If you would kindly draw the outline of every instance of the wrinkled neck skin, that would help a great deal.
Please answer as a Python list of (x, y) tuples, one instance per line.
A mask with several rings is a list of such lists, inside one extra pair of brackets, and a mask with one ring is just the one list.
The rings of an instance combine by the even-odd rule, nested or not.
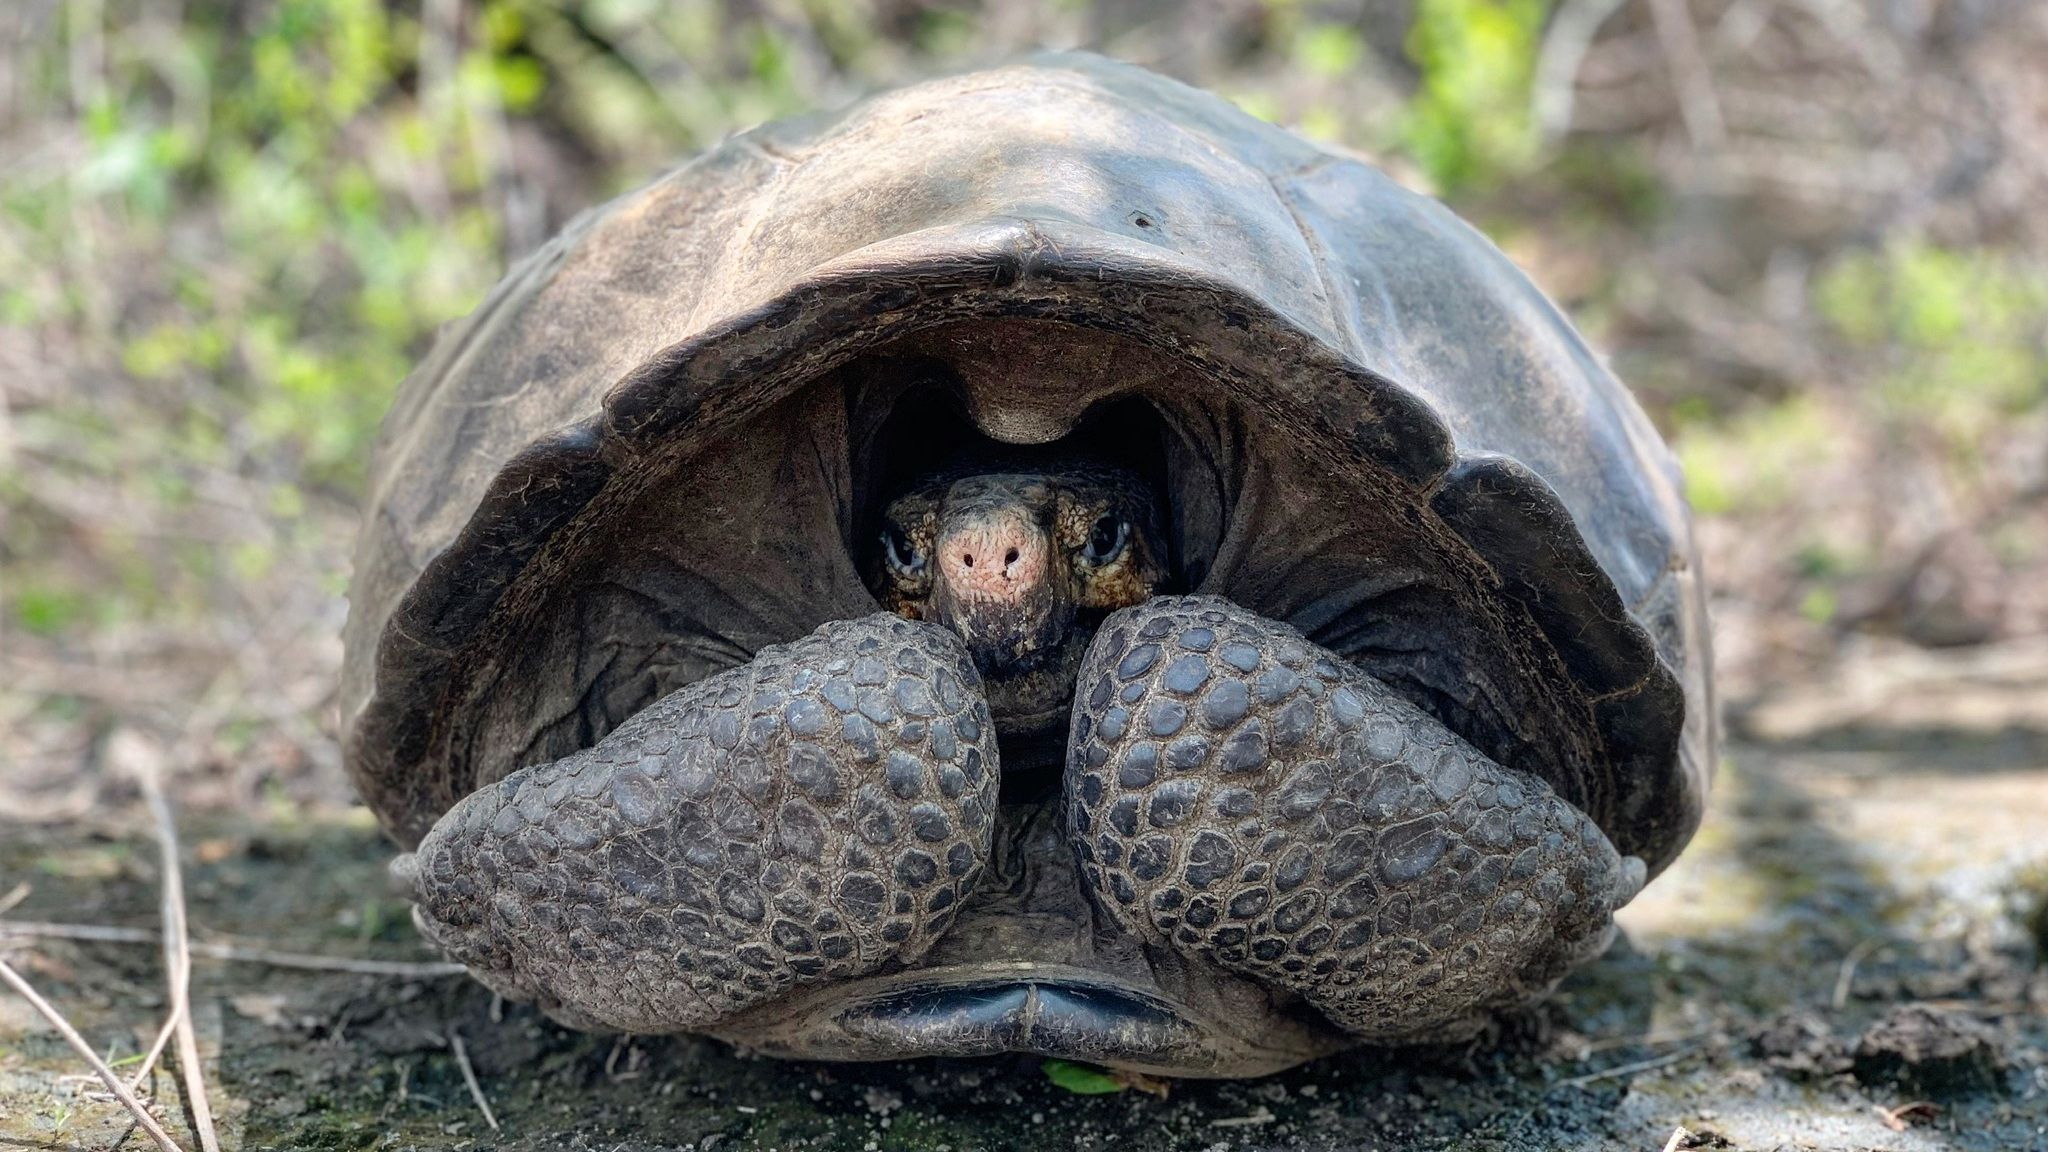
[(948, 628), (964, 640), (980, 673), (998, 732), (1020, 750), (1055, 739), (1067, 724), (1079, 666), (1097, 626), (1108, 612), (1142, 601), (1164, 589), (1167, 577), (1158, 495), (1134, 473), (1085, 460), (1053, 459), (1044, 461), (994, 460), (954, 466), (915, 482), (887, 504), (884, 527), (915, 555), (891, 557), (887, 541), (866, 566), (876, 592), (890, 610)]

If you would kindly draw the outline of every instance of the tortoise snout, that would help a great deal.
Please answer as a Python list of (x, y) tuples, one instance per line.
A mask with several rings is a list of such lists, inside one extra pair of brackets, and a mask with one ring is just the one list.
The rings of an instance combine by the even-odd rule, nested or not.
[(941, 578), (958, 600), (1017, 605), (1032, 597), (1046, 580), (1049, 548), (1045, 532), (1020, 516), (1004, 515), (964, 525), (947, 534), (937, 547)]
[(1000, 680), (1033, 667), (1062, 648), (1073, 619), (1071, 597), (1064, 594), (1056, 573), (1049, 534), (1025, 508), (1003, 507), (960, 514), (941, 532), (936, 547), (937, 577), (928, 619), (957, 633), (965, 642), (980, 672)]

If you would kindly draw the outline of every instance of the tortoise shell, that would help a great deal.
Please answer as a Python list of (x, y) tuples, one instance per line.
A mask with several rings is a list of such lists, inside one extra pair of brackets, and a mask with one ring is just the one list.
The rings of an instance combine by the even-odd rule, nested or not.
[(1322, 149), (1172, 80), (1089, 56), (1057, 56), (900, 89), (839, 113), (745, 132), (638, 191), (586, 213), (509, 275), (404, 384), (378, 443), (350, 598), (341, 716), (347, 768), (389, 832), (409, 848), (454, 801), (513, 770), (582, 749), (661, 696), (831, 621), (876, 610), (854, 560), (885, 482), (935, 440), (977, 435), (1019, 444), (1079, 437), (1144, 456), (1169, 488), (1176, 583), (1286, 622), (1357, 663), (1504, 764), (1541, 775), (1655, 875), (1697, 828), (1717, 742), (1703, 591), (1677, 466), (1643, 413), (1552, 304), (1480, 232), (1356, 158)]

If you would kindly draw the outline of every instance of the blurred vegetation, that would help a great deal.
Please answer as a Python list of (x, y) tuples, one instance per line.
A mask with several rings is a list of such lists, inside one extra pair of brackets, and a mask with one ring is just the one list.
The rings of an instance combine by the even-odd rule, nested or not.
[(1421, 0), (1405, 46), (1419, 73), (1400, 144), (1412, 154), (1440, 191), (1450, 195), (1520, 173), (1535, 157), (1537, 141), (1532, 120), (1532, 81), (1547, 5), (1540, 0)]
[[(134, 385), (116, 407), (97, 389), (40, 398), (15, 418), (18, 450), (5, 482), (10, 515), (8, 610), (17, 626), (42, 634), (213, 607), (203, 585), (261, 575), (276, 559), (261, 545), (152, 554), (114, 524), (96, 525), (96, 545), (124, 578), (87, 590), (65, 568), (40, 572), (50, 526), (23, 486), (23, 468), (83, 472), (173, 516), (203, 497), (195, 473), (230, 468), (258, 485), (260, 510), (284, 523), (300, 514), (310, 489), (344, 502), (358, 493), (374, 429), (395, 387), (439, 325), (470, 310), (516, 252), (542, 238), (540, 225), (511, 221), (512, 126), (526, 127), (575, 163), (573, 201), (611, 195), (735, 128), (833, 102), (897, 76), (962, 65), (987, 55), (982, 33), (992, 10), (818, 2), (792, 7), (524, 0), (389, 6), (366, 0), (297, 0), (216, 8), (174, 25), (134, 2), (46, 6), (24, 26), (51, 35), (18, 59), (12, 129), (25, 155), (0, 179), (7, 243), (0, 250), (0, 319), (22, 332), (70, 336), (80, 357)], [(1528, 161), (1533, 143), (1525, 110), (1540, 0), (1424, 0), (1404, 47), (1420, 78), (1409, 106), (1361, 127), (1333, 103), (1298, 110), (1312, 133), (1373, 149), (1407, 151), (1445, 189), (1488, 184)], [(1365, 66), (1369, 47), (1359, 29), (1277, 2), (1247, 26), (1267, 36), (1288, 27), (1283, 54), (1328, 82)], [(1090, 27), (1084, 5), (1069, 5), (1069, 34)]]
[[(1870, 469), (1909, 450), (1943, 476), (1956, 511), (1907, 550), (1958, 529), (1986, 537), (2002, 578), (2042, 560), (2029, 538), (2032, 473), (1986, 448), (2043, 425), (2048, 297), (2038, 238), (2007, 219), (1953, 219), (1979, 185), (1904, 187), (1882, 202), (1813, 188), (1795, 133), (1816, 122), (1869, 151), (1930, 147), (1861, 127), (1857, 115), (1903, 115), (1840, 84), (1841, 55), (1813, 65), (1755, 49), (1835, 33), (1796, 5), (1760, 19), (1717, 0), (1689, 4), (1727, 138), (1700, 139), (1669, 37), (1641, 2), (1563, 7), (1608, 10), (1587, 36), (1574, 131), (1546, 140), (1536, 121), (1540, 58), (1569, 20), (1547, 0), (1276, 0), (1180, 5), (1078, 0), (1033, 5), (899, 0), (418, 0), (306, 0), (168, 5), (141, 0), (15, 0), (0, 17), (9, 54), (0, 103), (0, 674), (15, 686), (0, 712), (0, 737), (27, 758), (83, 755), (77, 724), (150, 723), (186, 734), (190, 756), (236, 756), (281, 731), (297, 755), (319, 758), (352, 519), (375, 426), (396, 385), (442, 323), (471, 309), (506, 266), (580, 208), (632, 186), (731, 130), (887, 85), (1045, 47), (1094, 46), (1217, 89), (1254, 113), (1383, 158), (1402, 179), (1442, 194), (1497, 236), (1618, 360), (1687, 462), (1716, 574), (1745, 601), (1730, 612), (1837, 628), (1859, 582), (1892, 562), (1896, 493), (1827, 504), (1827, 485), (1885, 491)], [(1950, 87), (2000, 76), (1969, 44), (2029, 43), (2039, 21), (2020, 25), (1900, 30), (1871, 15), (1856, 59), (1901, 59)], [(2016, 608), (1990, 623), (1992, 633), (2033, 627)], [(1949, 172), (1907, 150), (1904, 171)], [(1948, 56), (1909, 54), (1938, 33)], [(1751, 75), (1752, 60), (1789, 59), (1777, 72)], [(1943, 106), (1892, 77), (1902, 99)]]
[(1847, 346), (1882, 363), (1875, 401), (1891, 420), (1904, 426), (1922, 426), (1948, 439), (1959, 453), (1984, 442), (2002, 422), (2037, 409), (2048, 389), (2048, 271), (1994, 250), (1945, 248), (1910, 241), (1875, 252), (1852, 252), (1828, 269), (1815, 286), (1820, 313)]

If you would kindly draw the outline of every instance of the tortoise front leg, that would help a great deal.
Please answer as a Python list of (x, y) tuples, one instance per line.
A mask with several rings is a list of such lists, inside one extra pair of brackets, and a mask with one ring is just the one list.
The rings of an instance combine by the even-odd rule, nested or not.
[(1644, 882), (1641, 861), (1621, 858), (1596, 825), (1537, 778), (1498, 765), (1375, 679), (1283, 626), (1216, 597), (1157, 599), (1107, 619), (1081, 670), (1065, 785), (1070, 833), (1097, 901), (1115, 920), (1153, 946), (1204, 959), (1305, 999), (1345, 1030), (1375, 1043), (1449, 1038), (1476, 1027), (1487, 1011), (1538, 995), (1610, 942), (1611, 916)]
[(568, 1025), (647, 1033), (699, 1029), (802, 984), (869, 973), (890, 959), (914, 961), (940, 938), (988, 857), (999, 780), (995, 735), (977, 674), (957, 636), (884, 614), (825, 626), (801, 641), (764, 650), (749, 664), (679, 690), (635, 715), (593, 747), (556, 761), (523, 769), (457, 803), (396, 868), (415, 884), (415, 919), (425, 934), (497, 992), (534, 1001)]

